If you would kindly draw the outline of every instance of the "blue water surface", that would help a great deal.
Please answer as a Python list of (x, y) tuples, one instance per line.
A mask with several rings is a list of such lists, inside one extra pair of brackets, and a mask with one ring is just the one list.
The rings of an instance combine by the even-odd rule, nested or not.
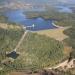
[(40, 17), (36, 18), (34, 18), (30, 19), (26, 18), (25, 13), (24, 15), (22, 10), (10, 10), (12, 11), (8, 11), (5, 13), (6, 14), (4, 15), (8, 17), (8, 21), (12, 22), (26, 26), (32, 26), (34, 24), (36, 26), (32, 27), (29, 27), (26, 29), (34, 31), (43, 30), (56, 28), (56, 27), (52, 25), (53, 20), (47, 20)]
[(68, 13), (72, 13), (72, 9), (71, 9), (67, 6), (62, 5), (58, 5), (57, 7), (56, 5), (56, 9), (60, 12)]

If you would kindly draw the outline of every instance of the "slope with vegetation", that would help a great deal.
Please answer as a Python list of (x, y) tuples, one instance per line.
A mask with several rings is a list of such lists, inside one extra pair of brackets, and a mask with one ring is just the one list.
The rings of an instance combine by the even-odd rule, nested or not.
[[(63, 44), (69, 46), (71, 49), (70, 53), (69, 53), (69, 57), (68, 57), (69, 61), (71, 61), (71, 59), (75, 58), (75, 13), (60, 13), (55, 11), (53, 13), (52, 11), (47, 11), (47, 12), (42, 14), (42, 13), (40, 13), (38, 14), (38, 13), (33, 14), (33, 13), (28, 13), (28, 19), (29, 17), (32, 18), (32, 17), (38, 17), (38, 16), (44, 17), (45, 19), (54, 19), (56, 21), (54, 22), (56, 25), (63, 26), (63, 27), (66, 27), (69, 26), (70, 28), (68, 28), (68, 29), (64, 30), (64, 34), (68, 36), (68, 37), (62, 40)], [(74, 73), (75, 74), (74, 72), (75, 72), (75, 69), (73, 70), (73, 73), (71, 72), (72, 74), (71, 75)], [(43, 34), (43, 32), (40, 33), (40, 34)], [(39, 15), (37, 16), (37, 15)], [(50, 35), (48, 34), (48, 35)], [(44, 31), (45, 32), (45, 31)], [(38, 32), (39, 33), (39, 32)], [(58, 34), (57, 34), (58, 35)], [(67, 49), (66, 49), (67, 50)], [(71, 71), (71, 70), (70, 71)]]
[[(25, 38), (19, 49), (16, 51), (21, 53), (20, 54), (18, 58), (13, 61), (15, 62), (10, 62), (6, 61), (5, 63), (1, 63), (1, 61), (2, 61), (8, 58), (7, 56), (6, 58), (6, 52), (10, 52), (13, 51), (13, 50), (16, 46), (24, 32), (25, 31), (21, 29), (23, 28), (21, 28), (14, 24), (15, 25), (11, 24), (7, 23), (7, 19), (6, 21), (6, 17), (2, 16), (0, 18), (1, 24), (0, 22), (0, 75), (4, 75), (8, 72), (13, 71), (26, 71), (30, 70), (31, 71), (35, 71), (35, 70), (44, 68), (53, 66), (60, 62), (62, 61), (60, 60), (64, 60), (68, 57), (69, 58), (69, 61), (70, 60), (75, 57), (75, 41), (74, 43), (75, 39), (75, 25), (74, 27), (75, 21), (74, 22), (75, 17), (74, 12), (73, 14), (67, 13), (69, 14), (63, 13), (61, 13), (55, 12), (53, 9), (51, 13), (50, 11), (48, 12), (44, 12), (43, 14), (41, 13), (42, 14), (39, 13), (32, 15), (34, 13), (28, 13), (28, 18), (33, 18), (40, 16), (45, 18), (46, 19), (53, 19), (55, 20), (55, 24), (59, 25), (60, 26), (70, 26), (72, 27), (68, 29), (63, 32), (68, 36), (69, 36), (68, 38), (62, 41), (63, 43), (62, 43), (52, 38), (48, 37), (44, 35), (41, 35), (34, 33), (29, 32)], [(72, 50), (70, 54), (69, 55), (69, 57), (68, 56), (68, 55), (65, 55), (63, 50), (64, 50), (63, 44), (65, 43), (67, 45), (73, 48), (72, 49)], [(71, 70), (68, 72), (61, 72), (62, 74), (60, 75), (70, 75), (68, 74), (73, 75), (70, 72)], [(6, 23), (8, 24), (2, 24), (5, 23)], [(75, 69), (73, 72), (74, 73)], [(5, 26), (2, 26), (3, 25)]]
[[(1, 67), (2, 65), (3, 69), (4, 70), (0, 71), (0, 73), (2, 72), (9, 71), (9, 69), (12, 70), (26, 70), (24, 69), (34, 70), (47, 67), (50, 66), (52, 66), (56, 64), (62, 60), (63, 59), (64, 59), (63, 47), (62, 43), (51, 38), (44, 36), (33, 33), (31, 33), (29, 32), (23, 42), (19, 49), (16, 51), (20, 52), (20, 56), (16, 59), (15, 60), (13, 63), (7, 63), (5, 62), (4, 66), (3, 63), (0, 67)], [(15, 29), (10, 29), (10, 27), (7, 29), (0, 28), (0, 54), (1, 52), (0, 57), (0, 61), (1, 61), (7, 58), (6, 56), (6, 52), (8, 52), (13, 51), (13, 50), (17, 44), (19, 40), (24, 32), (22, 29), (17, 29), (13, 28)]]

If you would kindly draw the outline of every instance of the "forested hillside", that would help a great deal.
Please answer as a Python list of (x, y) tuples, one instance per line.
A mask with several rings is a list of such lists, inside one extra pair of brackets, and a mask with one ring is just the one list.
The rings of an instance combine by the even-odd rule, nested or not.
[[(10, 63), (7, 61), (5, 62), (3, 63), (5, 64), (0, 63), (1, 67), (0, 65), (0, 68), (2, 68), (2, 71), (0, 71), (0, 74), (3, 72), (9, 71), (8, 72), (11, 70), (23, 70), (28, 69), (33, 71), (37, 69), (40, 69), (55, 65), (56, 64), (60, 62), (61, 60), (65, 58), (63, 50), (63, 46), (62, 43), (51, 38), (44, 36), (39, 35), (34, 33), (30, 33), (30, 31), (25, 38), (22, 44), (18, 50), (16, 51), (19, 52), (20, 52), (20, 54), (18, 58), (13, 61), (15, 62), (11, 63)], [(16, 46), (21, 37), (24, 32), (24, 31), (20, 29), (21, 30), (17, 29), (9, 29), (11, 28), (7, 29), (4, 29), (0, 28), (0, 62), (1, 62), (6, 59), (7, 59), (6, 54), (6, 52), (14, 51), (13, 50)], [(9, 63), (5, 63), (7, 62), (8, 62)]]

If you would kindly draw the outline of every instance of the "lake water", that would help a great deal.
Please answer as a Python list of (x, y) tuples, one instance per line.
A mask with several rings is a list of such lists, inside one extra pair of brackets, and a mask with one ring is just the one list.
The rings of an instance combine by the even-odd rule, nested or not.
[(5, 12), (5, 16), (9, 17), (8, 18), (8, 21), (13, 22), (26, 26), (32, 26), (34, 24), (36, 26), (29, 28), (26, 29), (30, 30), (35, 31), (48, 29), (58, 28), (52, 25), (53, 20), (47, 20), (40, 17), (39, 18), (35, 18), (29, 19), (25, 17), (27, 16), (24, 15), (22, 10), (12, 10), (10, 11)]
[(71, 9), (67, 6), (62, 5), (58, 5), (57, 7), (56, 5), (56, 9), (60, 12), (68, 13), (72, 13), (72, 9)]
[(16, 59), (19, 55), (17, 52), (13, 51), (10, 53), (6, 54), (7, 57), (12, 57), (10, 58)]

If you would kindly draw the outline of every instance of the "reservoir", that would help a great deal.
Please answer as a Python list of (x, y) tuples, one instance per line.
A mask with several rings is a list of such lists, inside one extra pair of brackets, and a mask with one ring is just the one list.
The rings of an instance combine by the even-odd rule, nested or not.
[(59, 12), (64, 13), (72, 13), (72, 9), (71, 9), (67, 6), (61, 5), (59, 5), (55, 7)]
[[(26, 16), (27, 15), (23, 14), (23, 10), (11, 10), (4, 13), (4, 14), (7, 18), (8, 16), (8, 21), (11, 22), (16, 23), (21, 25), (28, 26), (27, 30), (36, 31), (40, 30), (53, 29), (58, 27), (52, 25), (53, 20), (48, 20), (50, 19), (47, 20), (40, 17), (36, 18), (31, 18), (33, 19), (26, 18)], [(28, 27), (30, 26), (34, 25), (32, 24), (36, 25), (33, 27)]]

